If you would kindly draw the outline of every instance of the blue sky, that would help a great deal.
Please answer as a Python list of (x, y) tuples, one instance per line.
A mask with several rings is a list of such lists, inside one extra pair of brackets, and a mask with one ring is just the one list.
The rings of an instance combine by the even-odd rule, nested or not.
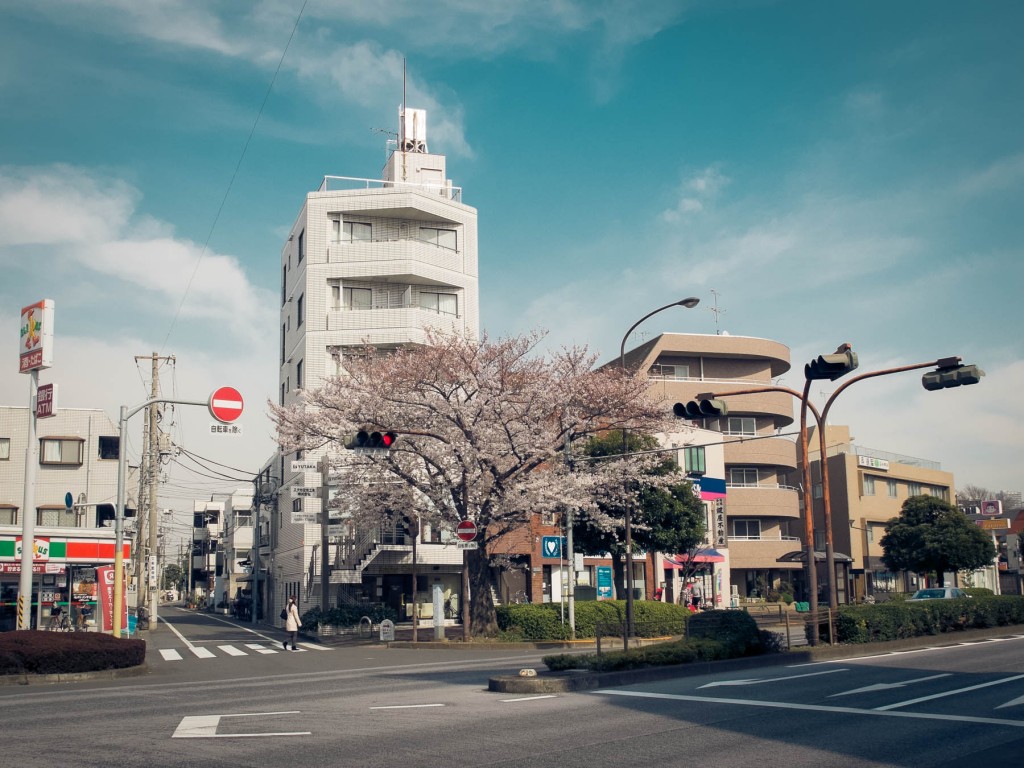
[[(247, 400), (244, 439), (203, 436), (210, 419), (201, 408), (177, 409), (174, 437), (191, 451), (232, 466), (256, 469), (273, 448), (262, 404), (276, 392), (279, 252), (304, 196), (327, 174), (379, 178), (387, 131), (395, 130), (407, 57), (409, 105), (427, 109), (430, 150), (448, 156), (448, 175), (479, 212), (482, 326), (495, 337), (547, 328), (549, 344), (585, 343), (607, 360), (616, 355), (623, 331), (650, 309), (691, 294), (703, 299), (698, 309), (669, 311), (643, 325), (630, 345), (661, 331), (715, 333), (715, 290), (721, 331), (779, 340), (791, 348), (794, 368), (782, 383), (799, 389), (802, 363), (849, 340), (865, 371), (960, 355), (988, 372), (982, 385), (927, 394), (914, 373), (863, 382), (837, 401), (831, 421), (849, 424), (859, 445), (936, 460), (962, 483), (1007, 490), (1024, 489), (1022, 324), (1015, 301), (1024, 285), (1022, 94), (1024, 5), (1017, 2), (689, 2), (570, 0), (397, 2), (116, 0), (41, 0), (3, 4), (0, 18), (0, 263), (0, 328), (7, 328), (8, 363), (0, 372), (0, 404), (26, 405), (28, 382), (14, 367), (18, 308), (45, 296), (56, 300), (56, 365), (41, 378), (60, 383), (60, 406), (117, 408), (145, 400), (149, 373), (133, 359), (155, 351), (178, 358), (164, 392), (198, 400), (225, 382), (241, 389)], [(182, 476), (168, 494), (225, 488)], [(280, 71), (244, 155), (240, 157), (280, 61)], [(834, 384), (814, 388), (819, 405)]]

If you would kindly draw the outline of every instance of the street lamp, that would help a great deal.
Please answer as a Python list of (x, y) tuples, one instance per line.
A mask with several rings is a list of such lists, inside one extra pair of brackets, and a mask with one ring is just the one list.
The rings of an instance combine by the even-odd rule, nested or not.
[[(632, 554), (631, 515), (627, 493), (624, 497), (624, 514), (626, 573), (626, 629), (623, 646), (624, 650), (628, 650), (629, 637), (633, 634), (633, 571)], [(701, 301), (696, 297), (690, 297), (665, 305), (646, 314), (632, 325), (623, 336), (620, 346), (620, 365), (624, 376), (626, 372), (625, 357), (625, 345), (628, 338), (635, 328), (652, 316), (672, 307), (681, 306), (689, 309), (694, 307)], [(623, 455), (627, 454), (627, 429), (623, 425), (622, 432), (622, 441)]]

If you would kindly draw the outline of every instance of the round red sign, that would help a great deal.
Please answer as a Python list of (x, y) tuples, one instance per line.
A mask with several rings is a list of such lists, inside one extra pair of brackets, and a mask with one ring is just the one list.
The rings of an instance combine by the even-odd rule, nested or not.
[(209, 411), (214, 418), (224, 423), (234, 422), (243, 412), (243, 398), (237, 390), (231, 387), (221, 387), (213, 392), (209, 400)]
[(477, 527), (474, 521), (470, 520), (463, 520), (458, 523), (456, 532), (458, 537), (463, 541), (470, 541), (474, 540), (477, 534)]

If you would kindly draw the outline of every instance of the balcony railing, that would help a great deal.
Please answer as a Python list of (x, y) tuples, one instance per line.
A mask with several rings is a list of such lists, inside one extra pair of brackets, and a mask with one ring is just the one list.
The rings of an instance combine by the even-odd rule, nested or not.
[(462, 188), (447, 183), (443, 184), (431, 184), (396, 181), (386, 181), (379, 179), (369, 179), (353, 177), (325, 175), (318, 191), (340, 191), (354, 189), (391, 189), (417, 191), (441, 196), (461, 203)]
[(729, 541), (745, 542), (752, 541), (769, 541), (773, 542), (786, 541), (792, 541), (796, 542), (800, 541), (799, 537), (777, 534), (773, 535), (745, 536), (731, 535), (727, 536)]
[(773, 483), (755, 483), (733, 482), (727, 481), (726, 488), (755, 488), (776, 489), (798, 491), (796, 487), (783, 484)]

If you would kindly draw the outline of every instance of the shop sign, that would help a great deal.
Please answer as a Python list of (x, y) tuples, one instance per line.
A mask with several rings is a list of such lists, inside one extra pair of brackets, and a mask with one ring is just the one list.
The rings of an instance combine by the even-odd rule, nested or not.
[[(64, 574), (64, 568), (61, 564), (48, 563), (34, 563), (31, 571), (35, 574)], [(20, 561), (13, 563), (0, 563), (0, 573), (5, 574), (20, 574), (22, 570)]]
[[(50, 556), (50, 540), (47, 538), (33, 538), (33, 561), (48, 560)], [(22, 544), (22, 537), (18, 536), (15, 540), (15, 558), (20, 559), (23, 551)]]
[(889, 461), (867, 456), (862, 456), (858, 455), (858, 466), (873, 469), (888, 471), (889, 469)]

